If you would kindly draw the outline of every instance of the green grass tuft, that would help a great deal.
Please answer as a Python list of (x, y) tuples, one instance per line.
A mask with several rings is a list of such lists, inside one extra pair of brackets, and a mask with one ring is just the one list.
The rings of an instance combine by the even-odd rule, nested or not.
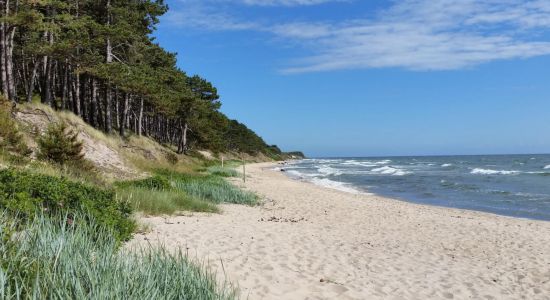
[(126, 187), (118, 190), (117, 195), (121, 200), (129, 202), (133, 206), (135, 210), (141, 211), (151, 215), (172, 214), (182, 211), (207, 212), (219, 212), (219, 209), (212, 203), (190, 196), (183, 192), (166, 189), (164, 190), (150, 189), (150, 188), (135, 186), (137, 187)]
[(252, 206), (258, 204), (258, 196), (251, 192), (242, 190), (229, 183), (222, 178), (215, 176), (180, 176), (172, 181), (175, 189), (183, 191), (192, 196), (216, 203), (226, 203), (243, 204)]
[(217, 166), (212, 166), (207, 168), (206, 169), (206, 170), (209, 174), (224, 177), (236, 177), (240, 174), (233, 168)]
[(228, 285), (219, 286), (213, 274), (191, 262), (181, 251), (174, 254), (169, 252), (164, 248), (148, 248), (127, 249), (121, 253), (117, 249), (117, 242), (111, 233), (103, 227), (88, 223), (77, 222), (79, 218), (90, 219), (80, 215), (73, 216), (76, 222), (69, 224), (62, 218), (35, 217), (27, 224), (18, 224), (6, 214), (0, 213), (0, 288), (0, 299), (188, 299), (236, 299), (236, 291)]

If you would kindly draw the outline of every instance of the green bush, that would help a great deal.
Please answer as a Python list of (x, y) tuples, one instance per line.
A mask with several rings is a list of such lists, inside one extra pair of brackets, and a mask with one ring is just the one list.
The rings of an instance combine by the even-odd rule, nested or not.
[(130, 239), (136, 223), (131, 219), (131, 206), (127, 203), (116, 200), (114, 191), (71, 181), (64, 178), (29, 173), (12, 169), (0, 170), (0, 208), (5, 210), (23, 219), (32, 218), (38, 210), (50, 215), (54, 215), (63, 212), (74, 214), (80, 212), (85, 212), (94, 218), (101, 225), (112, 229), (118, 240), (123, 241)]
[(122, 188), (131, 187), (136, 187), (145, 188), (153, 190), (163, 190), (170, 189), (171, 187), (170, 181), (165, 177), (158, 175), (139, 180), (127, 181), (117, 182), (115, 185)]
[(17, 124), (10, 114), (11, 109), (9, 103), (2, 98), (0, 98), (0, 148), (25, 156), (29, 155), (31, 151), (27, 146), (23, 140), (23, 138), (19, 131)]
[(14, 226), (7, 215), (0, 212), (0, 299), (185, 299), (236, 299), (236, 291), (228, 285), (217, 286), (215, 275), (189, 261), (187, 257), (180, 251), (173, 254), (163, 248), (137, 247), (118, 252), (116, 240), (108, 229), (93, 222), (79, 222), (80, 219), (93, 220), (91, 216), (74, 215), (75, 223), (67, 224), (64, 219), (39, 216), (23, 226), (24, 233)]
[(171, 152), (167, 152), (165, 155), (166, 159), (169, 163), (173, 165), (177, 164), (179, 160), (177, 155)]
[(46, 160), (62, 165), (69, 163), (77, 165), (84, 161), (84, 155), (82, 154), (83, 144), (82, 142), (78, 141), (78, 134), (67, 128), (66, 124), (62, 122), (58, 123), (53, 123), (49, 125), (44, 135), (43, 135), (38, 139), (39, 153), (38, 158)]

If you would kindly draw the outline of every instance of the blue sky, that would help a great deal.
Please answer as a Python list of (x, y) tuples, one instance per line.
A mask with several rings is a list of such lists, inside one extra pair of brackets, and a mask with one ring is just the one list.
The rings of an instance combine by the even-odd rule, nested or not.
[(170, 10), (161, 20), (155, 37), (162, 46), (178, 54), (179, 66), (190, 74), (199, 74), (214, 83), (222, 97), (222, 111), (252, 128), (269, 143), (278, 145), (285, 150), (303, 150), (308, 156), (357, 156), (528, 153), (550, 153), (550, 0), (404, 0), (398, 1), (362, 0), (167, 0)]

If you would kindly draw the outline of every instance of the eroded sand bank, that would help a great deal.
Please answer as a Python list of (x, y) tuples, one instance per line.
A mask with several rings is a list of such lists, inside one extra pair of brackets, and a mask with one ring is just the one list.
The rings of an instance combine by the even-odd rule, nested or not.
[(372, 195), (356, 195), (319, 187), (312, 184), (289, 179), (280, 172), (269, 170), (269, 163), (248, 166), (246, 184), (238, 184), (256, 192), (264, 198), (264, 205), (257, 207), (222, 205), (223, 215), (200, 214), (165, 218), (146, 218), (142, 221), (152, 224), (152, 231), (145, 236), (137, 235), (133, 243), (162, 243), (170, 248), (181, 247), (194, 257), (202, 261), (208, 261), (211, 268), (238, 285), (243, 299), (510, 299), (550, 299), (550, 222), (517, 219), (478, 212), (418, 205)]

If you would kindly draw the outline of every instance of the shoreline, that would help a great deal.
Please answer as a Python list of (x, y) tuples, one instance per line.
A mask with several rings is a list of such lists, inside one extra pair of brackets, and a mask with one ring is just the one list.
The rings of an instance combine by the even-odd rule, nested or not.
[(290, 178), (281, 172), (268, 170), (278, 165), (274, 163), (247, 164), (247, 183), (234, 178), (233, 183), (257, 193), (265, 200), (261, 206), (251, 207), (223, 204), (221, 214), (188, 214), (184, 216), (143, 218), (143, 222), (151, 224), (152, 231), (145, 235), (137, 235), (132, 243), (162, 243), (170, 249), (182, 248), (193, 258), (206, 263), (223, 280), (226, 276), (229, 281), (238, 285), (243, 299), (385, 299), (390, 298), (415, 299), (456, 299), (475, 298), (498, 299), (547, 299), (550, 294), (550, 222), (497, 215), (491, 213), (413, 203), (371, 194), (352, 194)]
[[(473, 209), (461, 208), (457, 207), (417, 202), (403, 198), (389, 196), (373, 192), (358, 190), (354, 188), (353, 192), (327, 186), (320, 185), (302, 178), (293, 178), (285, 174), (282, 174), (286, 177), (291, 180), (300, 182), (305, 184), (312, 185), (318, 188), (330, 190), (353, 195), (358, 195), (374, 197), (381, 199), (392, 201), (397, 201), (412, 205), (417, 205), (421, 206), (445, 209), (454, 210), (464, 213), (474, 213), (485, 214), (490, 216), (507, 218), (523, 220), (530, 221), (545, 222), (550, 223), (550, 220), (541, 219), (517, 216), (506, 215), (493, 212)], [(276, 170), (270, 170), (270, 167), (265, 167), (262, 171), (267, 171), (280, 172)]]

